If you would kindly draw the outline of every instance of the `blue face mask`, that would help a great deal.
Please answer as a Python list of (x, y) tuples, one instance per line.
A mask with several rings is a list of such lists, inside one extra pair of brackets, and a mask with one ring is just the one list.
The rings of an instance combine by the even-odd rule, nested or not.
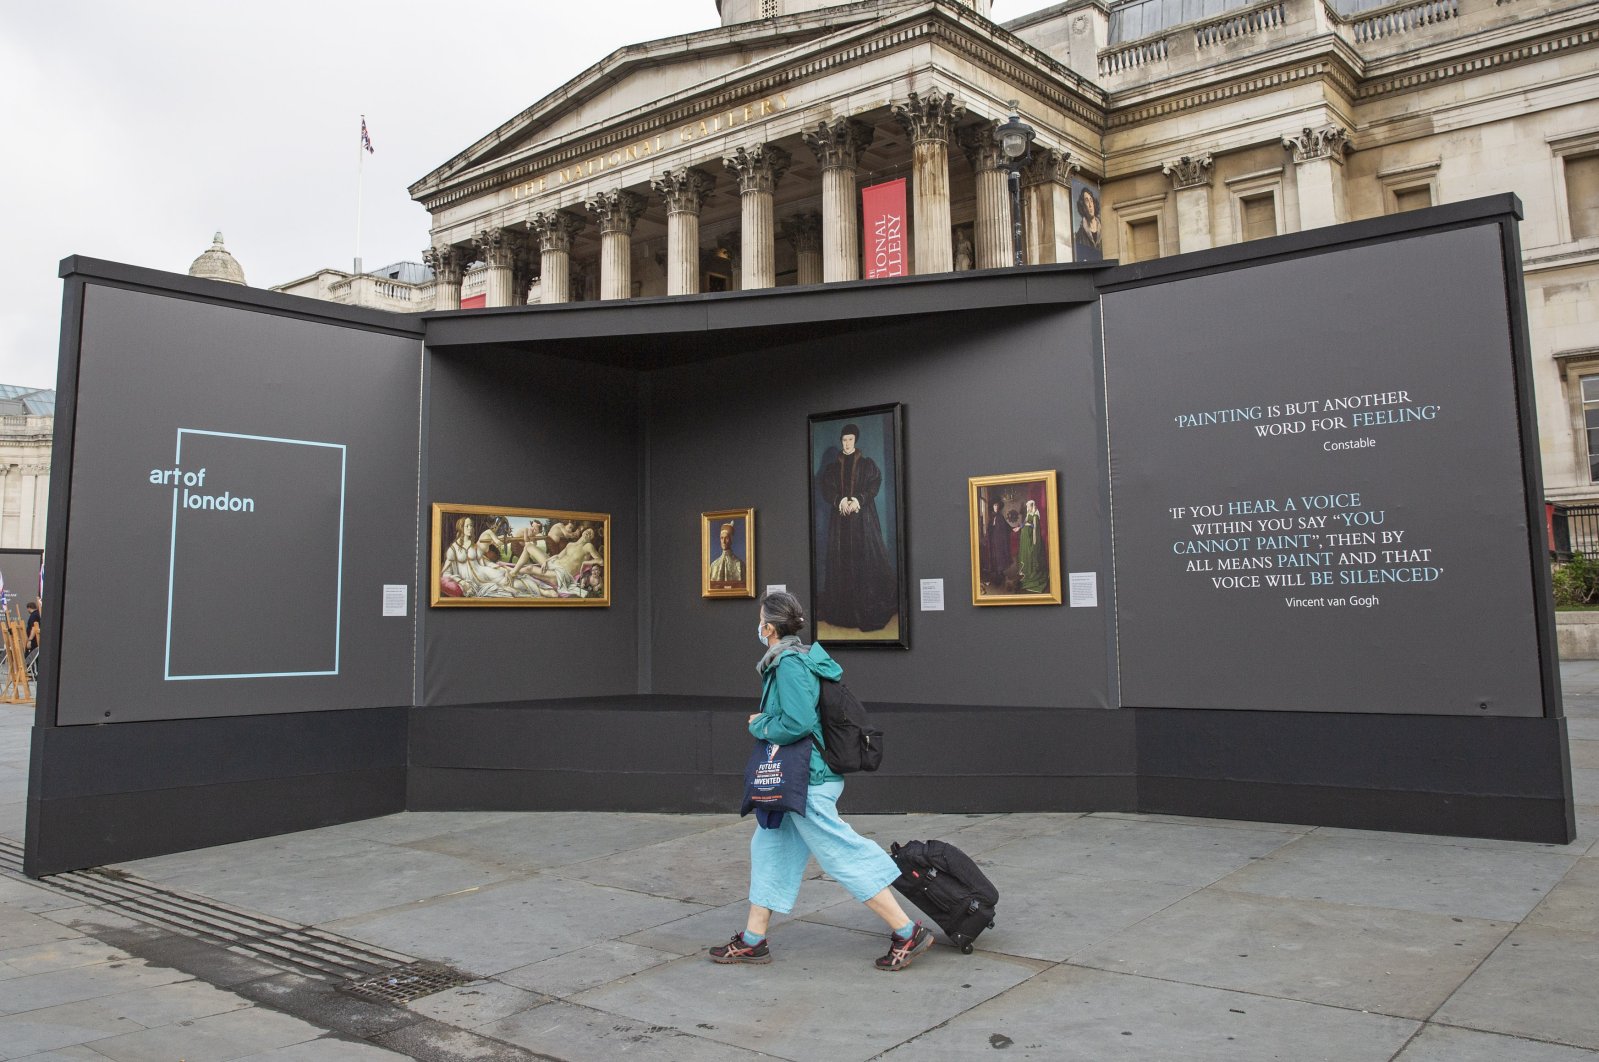
[(758, 624), (757, 633), (757, 640), (763, 645), (768, 645), (768, 638), (762, 633), (766, 624), (763, 622)]

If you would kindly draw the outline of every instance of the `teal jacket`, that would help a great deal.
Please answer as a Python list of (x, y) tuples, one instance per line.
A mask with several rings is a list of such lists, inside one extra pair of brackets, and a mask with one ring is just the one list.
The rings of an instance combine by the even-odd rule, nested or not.
[(813, 786), (843, 779), (827, 766), (821, 755), (822, 741), (818, 705), (821, 679), (839, 680), (843, 670), (819, 644), (812, 644), (807, 654), (794, 651), (782, 653), (762, 675), (761, 714), (751, 721), (748, 729), (756, 738), (782, 745), (792, 743), (807, 735), (815, 739), (811, 756), (809, 784)]

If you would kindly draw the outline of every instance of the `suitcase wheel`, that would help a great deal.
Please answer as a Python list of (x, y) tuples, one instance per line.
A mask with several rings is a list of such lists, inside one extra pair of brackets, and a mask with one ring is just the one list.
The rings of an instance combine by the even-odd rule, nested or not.
[(990, 920), (987, 924), (987, 928), (993, 929), (995, 925), (994, 921)]
[(967, 943), (961, 946), (961, 950), (962, 954), (968, 955), (972, 954), (974, 949), (972, 943)]

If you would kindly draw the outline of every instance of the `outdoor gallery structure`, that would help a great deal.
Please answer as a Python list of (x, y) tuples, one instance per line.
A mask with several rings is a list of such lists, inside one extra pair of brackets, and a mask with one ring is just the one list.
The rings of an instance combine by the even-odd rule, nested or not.
[[(45, 642), (30, 778), (26, 870), (34, 875), (410, 809), (728, 810), (736, 806), (753, 692), (750, 599), (703, 596), (706, 514), (743, 512), (760, 585), (811, 585), (813, 509), (829, 431), (852, 438), (898, 486), (871, 499), (901, 601), (892, 648), (834, 648), (889, 739), (884, 770), (851, 783), (851, 806), (868, 811), (1134, 810), (1567, 841), (1575, 828), (1550, 610), (1514, 199), (1501, 196), (1123, 267), (1060, 265), (798, 288), (414, 316), (377, 313), (90, 260), (67, 259)], [(1020, 609), (979, 602), (977, 564), (1014, 596), (1007, 562), (1059, 564), (1060, 603)], [(973, 479), (986, 483), (1014, 522), (982, 533), (1043, 535), (1000, 556), (974, 548)], [(513, 583), (562, 607), (432, 607), (434, 598), (505, 600)]]

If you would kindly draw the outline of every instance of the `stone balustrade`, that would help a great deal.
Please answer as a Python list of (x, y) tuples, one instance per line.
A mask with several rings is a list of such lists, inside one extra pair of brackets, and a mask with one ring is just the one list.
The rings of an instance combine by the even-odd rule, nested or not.
[(1275, 0), (1269, 3), (1241, 11), (1236, 11), (1195, 25), (1193, 29), (1196, 48), (1202, 49), (1251, 36), (1269, 29), (1279, 28), (1287, 24), (1286, 4), (1281, 0)]
[(1337, 21), (1347, 23), (1355, 43), (1366, 43), (1414, 31), (1460, 17), (1460, 0), (1406, 0), (1399, 3), (1348, 19), (1338, 18)]

